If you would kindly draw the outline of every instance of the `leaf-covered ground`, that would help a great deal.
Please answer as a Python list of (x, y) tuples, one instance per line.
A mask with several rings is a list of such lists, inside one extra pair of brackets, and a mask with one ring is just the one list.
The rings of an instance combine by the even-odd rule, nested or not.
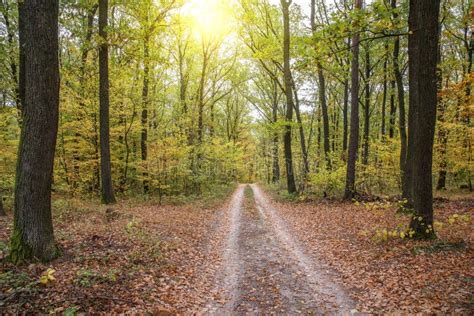
[[(192, 202), (182, 205), (158, 205), (150, 202), (139, 204), (123, 203), (113, 206), (113, 211), (93, 203), (76, 200), (56, 200), (54, 216), (56, 237), (63, 250), (63, 256), (49, 264), (34, 264), (16, 267), (4, 262), (0, 264), (0, 313), (47, 313), (84, 312), (88, 313), (115, 312), (167, 314), (182, 313), (198, 313), (208, 307), (210, 300), (216, 300), (216, 277), (225, 263), (225, 247), (230, 199), (220, 198), (213, 204)], [(436, 230), (440, 240), (428, 242), (414, 241), (400, 235), (408, 221), (407, 215), (396, 215), (397, 204), (387, 202), (360, 204), (321, 201), (305, 202), (284, 202), (268, 201), (267, 208), (279, 216), (291, 236), (309, 258), (322, 267), (341, 284), (356, 303), (358, 312), (377, 313), (472, 313), (474, 288), (473, 213), (474, 201), (465, 199), (452, 201), (441, 200), (436, 202)], [(12, 219), (11, 215), (0, 219), (0, 259), (5, 256)], [(252, 212), (246, 220), (252, 220), (256, 205), (247, 202), (243, 204)], [(245, 236), (247, 246), (253, 243), (250, 233)]]
[[(204, 277), (200, 271), (212, 261), (212, 255), (208, 255), (210, 242), (213, 237), (209, 235), (221, 209), (222, 200), (208, 205), (199, 202), (178, 206), (171, 205), (159, 206), (150, 203), (140, 206), (131, 206), (124, 203), (113, 206), (113, 212), (108, 212), (106, 207), (74, 200), (68, 200), (58, 207), (54, 217), (56, 238), (62, 249), (64, 255), (49, 264), (35, 264), (17, 267), (4, 263), (0, 264), (0, 313), (30, 312), (57, 313), (78, 311), (89, 313), (108, 312), (119, 313), (123, 312), (140, 313), (149, 312), (162, 314), (200, 309), (208, 301), (205, 296), (214, 285), (205, 283), (212, 277)], [(0, 258), (6, 255), (6, 246), (11, 230), (12, 216), (0, 219), (0, 241), (3, 245)], [(48, 269), (54, 269), (53, 280), (44, 285), (38, 281)]]
[(474, 251), (473, 247), (474, 235), (474, 200), (470, 199), (450, 201), (441, 199), (435, 203), (435, 229), (439, 239), (434, 241), (427, 242), (411, 240), (406, 237), (402, 239), (399, 234), (404, 231), (409, 222), (409, 216), (397, 214), (397, 204), (387, 202), (360, 203), (345, 203), (324, 201), (299, 203), (279, 202), (274, 203), (294, 233), (314, 257), (328, 263), (340, 276), (342, 282), (358, 302), (358, 311), (370, 313), (430, 313), (471, 314), (474, 310)]

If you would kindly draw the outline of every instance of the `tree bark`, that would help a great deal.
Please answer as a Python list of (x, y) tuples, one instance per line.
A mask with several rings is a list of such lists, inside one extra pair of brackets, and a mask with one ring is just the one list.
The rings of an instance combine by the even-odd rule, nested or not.
[[(358, 21), (354, 22), (355, 32), (352, 39), (352, 54), (351, 79), (351, 117), (350, 134), (348, 154), (346, 181), (344, 199), (349, 200), (356, 196), (355, 182), (356, 174), (356, 164), (359, 141), (359, 46), (360, 36), (358, 30)], [(361, 10), (362, 4), (362, 0), (355, 0), (355, 10)]]
[(281, 0), (284, 24), (284, 40), (283, 44), (284, 58), (284, 71), (285, 93), (287, 102), (286, 113), (286, 122), (284, 136), (284, 148), (287, 184), (287, 189), (290, 194), (296, 193), (296, 185), (294, 175), (292, 156), (292, 149), (291, 145), (292, 139), (292, 126), (294, 102), (292, 90), (290, 62), (290, 32), (289, 9), (292, 1), (285, 0)]
[(52, 260), (58, 253), (54, 238), (51, 209), (51, 193), (54, 158), (58, 127), (59, 105), (59, 70), (58, 47), (58, 19), (59, 5), (57, 0), (32, 0), (19, 2), (20, 34), (24, 44), (20, 47), (24, 68), (20, 75), (20, 91), (25, 92), (20, 94), (23, 111), (23, 124), (20, 138), (15, 190), (14, 215), (14, 224), (11, 242), (11, 251), (9, 256), (12, 262), (18, 263), (36, 258), (43, 261)]
[(111, 169), (109, 123), (109, 81), (108, 58), (107, 28), (108, 24), (108, 0), (99, 0), (99, 35), (101, 39), (101, 43), (99, 49), (99, 80), (100, 124), (100, 151), (101, 173), (101, 199), (104, 204), (109, 204), (116, 202), (113, 189)]
[(412, 123), (409, 135), (412, 145), (407, 149), (411, 151), (410, 159), (406, 163), (411, 165), (412, 176), (411, 181), (412, 198), (414, 214), (409, 227), (414, 230), (417, 237), (424, 238), (433, 238), (435, 234), (433, 228), (433, 215), (432, 170), (433, 147), (437, 105), (437, 70), (439, 29), (438, 22), (440, 6), (440, 0), (424, 1), (410, 0), (409, 25), (410, 34), (408, 47), (409, 61), (410, 113)]

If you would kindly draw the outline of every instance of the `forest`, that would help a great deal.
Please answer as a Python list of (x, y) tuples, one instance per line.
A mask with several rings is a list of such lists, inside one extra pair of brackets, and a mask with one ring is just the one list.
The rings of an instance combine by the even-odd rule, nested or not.
[(474, 310), (474, 225), (473, 98), (474, 4), (467, 0), (0, 0), (0, 314), (220, 314), (471, 314)]

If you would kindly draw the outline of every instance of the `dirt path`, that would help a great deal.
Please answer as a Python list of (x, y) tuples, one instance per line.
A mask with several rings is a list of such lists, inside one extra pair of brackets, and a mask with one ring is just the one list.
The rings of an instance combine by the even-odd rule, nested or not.
[(250, 186), (240, 185), (234, 194), (225, 216), (227, 238), (224, 244), (222, 267), (216, 277), (215, 299), (209, 303), (204, 312), (211, 314), (259, 314), (263, 313), (294, 314), (351, 313), (355, 305), (340, 286), (334, 283), (329, 273), (316, 262), (308, 257), (289, 231), (268, 198), (256, 184)]

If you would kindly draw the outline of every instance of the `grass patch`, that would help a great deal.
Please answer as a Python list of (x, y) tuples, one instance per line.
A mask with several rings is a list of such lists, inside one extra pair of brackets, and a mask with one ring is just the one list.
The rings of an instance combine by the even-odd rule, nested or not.
[(156, 205), (169, 205), (180, 206), (188, 204), (192, 204), (202, 208), (214, 208), (221, 204), (235, 189), (238, 183), (231, 183), (229, 184), (215, 184), (204, 190), (200, 193), (171, 195), (165, 195), (161, 196), (153, 194), (151, 195), (135, 195), (118, 201), (120, 202), (118, 203), (130, 208), (139, 206)]
[(249, 185), (246, 185), (244, 192), (244, 194), (245, 198), (250, 200), (254, 200), (254, 193), (252, 189)]

